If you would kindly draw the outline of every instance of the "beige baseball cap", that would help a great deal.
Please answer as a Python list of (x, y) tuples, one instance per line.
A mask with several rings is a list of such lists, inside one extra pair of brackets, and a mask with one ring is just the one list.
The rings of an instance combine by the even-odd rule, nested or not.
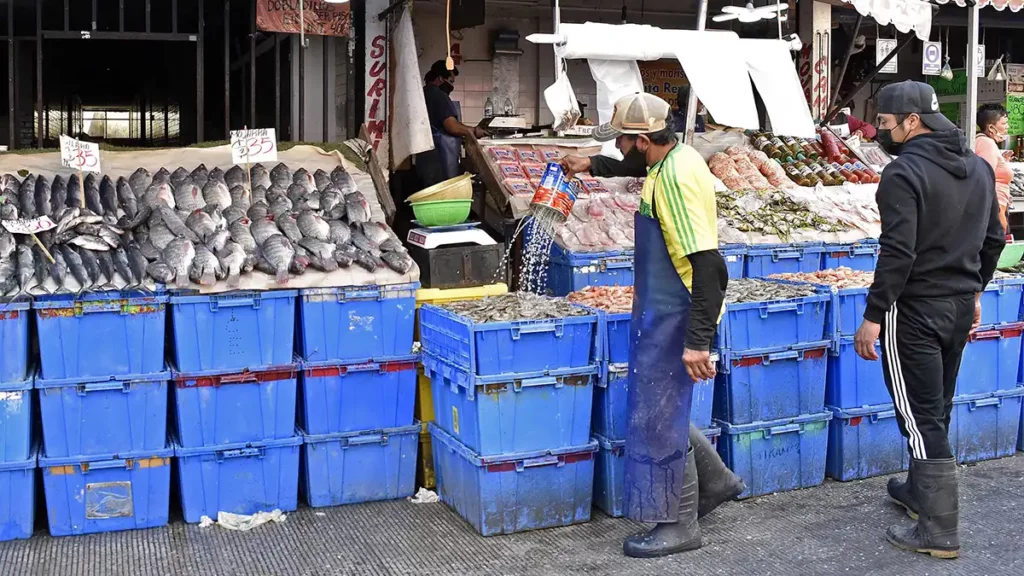
[(636, 135), (657, 132), (667, 127), (670, 110), (670, 105), (664, 100), (651, 94), (638, 92), (621, 98), (614, 104), (612, 121), (601, 125), (593, 132), (593, 138), (600, 142), (610, 141), (624, 134)]

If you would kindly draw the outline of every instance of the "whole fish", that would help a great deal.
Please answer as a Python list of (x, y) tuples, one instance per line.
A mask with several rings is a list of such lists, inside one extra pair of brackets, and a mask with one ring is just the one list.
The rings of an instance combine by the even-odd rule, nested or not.
[(83, 183), (83, 188), (90, 185), (98, 187), (97, 176), (95, 173), (90, 172), (85, 175)]
[(166, 247), (163, 251), (162, 261), (168, 264), (174, 273), (175, 284), (180, 288), (188, 287), (189, 283), (189, 274), (191, 269), (196, 255), (196, 251), (192, 242), (185, 238), (175, 238)]
[(216, 283), (217, 277), (221, 275), (220, 263), (216, 256), (203, 244), (199, 244), (195, 246), (195, 253), (189, 277), (193, 282), (205, 286), (211, 286)]
[(187, 176), (176, 184), (173, 191), (176, 206), (176, 209), (190, 212), (204, 208), (206, 201), (202, 190), (198, 187), (190, 176)]
[(391, 252), (407, 252), (406, 248), (402, 244), (397, 238), (390, 237), (379, 245), (379, 249), (384, 253)]
[(16, 201), (12, 202), (7, 198), (4, 198), (0, 203), (0, 220), (17, 220), (20, 216), (18, 208), (18, 204)]
[(176, 201), (172, 190), (169, 184), (162, 182), (154, 182), (147, 190), (139, 203), (140, 207), (146, 206), (150, 208), (154, 208), (160, 204), (172, 209), (176, 209)]
[(247, 259), (246, 251), (237, 243), (232, 241), (227, 243), (223, 249), (217, 252), (220, 263), (221, 271), (226, 277), (228, 287), (235, 288), (239, 286), (242, 269)]
[(150, 228), (150, 240), (157, 249), (163, 251), (172, 240), (176, 238), (175, 234), (164, 224), (160, 224)]
[(267, 189), (266, 196), (266, 201), (268, 205), (277, 199), (283, 197), (287, 197), (287, 187), (274, 184)]
[(95, 182), (89, 182), (87, 177), (87, 182), (84, 187), (85, 201), (85, 206), (92, 212), (101, 216), (105, 214), (105, 210), (103, 206), (99, 189)]
[(202, 191), (205, 203), (219, 205), (222, 209), (231, 205), (231, 195), (228, 186), (224, 183), (211, 178)]
[(316, 211), (321, 211), (321, 196), (318, 191), (314, 191), (307, 194), (299, 204), (300, 208)]
[[(121, 288), (125, 285), (116, 283), (116, 268), (112, 252), (115, 254), (124, 249), (120, 248), (116, 251), (105, 251), (95, 253), (102, 275), (108, 279), (108, 282), (112, 287)], [(131, 283), (131, 278), (126, 278), (127, 283)]]
[(268, 209), (271, 215), (276, 218), (291, 211), (293, 207), (292, 202), (286, 197), (280, 197), (272, 202)]
[(294, 183), (287, 189), (287, 197), (292, 203), (294, 205), (302, 203), (308, 192), (302, 184)]
[(152, 182), (152, 177), (146, 169), (140, 167), (131, 174), (128, 180), (129, 185), (136, 198), (140, 198), (145, 192)]
[(80, 208), (76, 207), (66, 209), (58, 218), (56, 227), (53, 230), (57, 237), (61, 237), (66, 230), (73, 229), (80, 214)]
[(232, 206), (243, 210), (243, 211), (247, 210), (251, 203), (249, 191), (244, 187), (240, 185), (233, 186), (229, 191), (231, 198)]
[(226, 229), (221, 230), (216, 230), (205, 239), (205, 243), (208, 248), (215, 253), (222, 251), (231, 238), (230, 232)]
[(293, 173), (293, 182), (302, 186), (308, 193), (316, 189), (315, 182), (313, 176), (304, 168), (300, 168)]
[(183, 181), (185, 178), (189, 177), (189, 172), (184, 168), (180, 166), (172, 172), (170, 176), (170, 182), (173, 186), (177, 186), (178, 183)]
[(9, 258), (16, 250), (16, 240), (13, 234), (6, 231), (6, 229), (0, 228), (0, 260)]
[(250, 200), (252, 204), (262, 203), (267, 204), (267, 187), (262, 186), (254, 184)]
[[(265, 220), (253, 221), (250, 227), (251, 234), (257, 244), (261, 246), (265, 243), (268, 238), (282, 233), (275, 221), (264, 219)], [(239, 242), (241, 244), (245, 247), (245, 243)], [(238, 238), (234, 240), (238, 243)]]
[(62, 250), (52, 250), (51, 255), (54, 261), (49, 265), (50, 276), (56, 286), (55, 291), (67, 291), (66, 285), (66, 280), (68, 273), (68, 265), (64, 257)]
[(357, 188), (350, 174), (342, 167), (338, 166), (331, 172), (331, 180), (335, 187), (343, 194), (348, 194), (357, 191)]
[[(255, 164), (250, 172), (250, 176), (254, 194), (257, 187), (266, 189), (270, 187), (272, 183), (268, 172), (259, 165)], [(263, 170), (260, 172), (256, 171), (256, 166), (258, 166)]]
[(119, 202), (115, 184), (108, 176), (103, 176), (100, 183), (99, 189), (102, 206), (105, 214), (117, 216), (119, 208)]
[(246, 213), (246, 216), (252, 220), (257, 220), (266, 218), (269, 213), (267, 204), (261, 202), (252, 204)]
[(290, 182), (292, 178), (292, 174), (290, 169), (287, 165), (282, 162), (278, 164), (271, 170), (270, 175), (272, 180), (276, 181), (281, 178), (286, 178)]
[(64, 245), (60, 247), (69, 271), (80, 286), (79, 292), (84, 291), (94, 286), (79, 254), (69, 246)]
[(368, 253), (376, 258), (379, 258), (381, 253), (378, 245), (369, 240), (362, 232), (353, 228), (351, 232), (352, 236), (351, 241), (357, 248)]
[(151, 239), (139, 244), (139, 248), (146, 259), (150, 262), (158, 261), (162, 255), (162, 251), (154, 245)]
[(387, 266), (393, 270), (401, 274), (406, 274), (412, 269), (414, 262), (411, 256), (407, 253), (395, 251), (387, 252), (382, 255), (382, 259)]
[(351, 230), (349, 226), (343, 222), (335, 220), (329, 221), (329, 240), (339, 245), (349, 242), (351, 239)]
[[(177, 213), (173, 210), (164, 206), (158, 208), (164, 224), (177, 236), (182, 237), (192, 242), (199, 242), (200, 238), (193, 231), (188, 228)], [(172, 269), (174, 267), (172, 262)]]
[(45, 282), (50, 276), (49, 265), (49, 261), (44, 254), (41, 248), (37, 245), (32, 245), (33, 258), (33, 262), (35, 270), (35, 281), (37, 286), (45, 290)]
[(326, 242), (331, 238), (330, 228), (329, 224), (314, 212), (307, 210), (299, 214), (298, 221), (298, 227), (302, 236), (308, 236)]
[(279, 234), (269, 237), (261, 246), (261, 251), (264, 257), (274, 270), (277, 284), (287, 284), (289, 277), (289, 270), (294, 259), (295, 251), (290, 241), (284, 236)]
[(48, 216), (52, 213), (51, 196), (51, 185), (48, 179), (44, 176), (40, 175), (36, 180), (34, 194), (35, 208), (37, 216)]
[(245, 185), (247, 179), (244, 171), (240, 166), (236, 165), (225, 172), (225, 182), (229, 189), (238, 186)]
[(76, 235), (68, 241), (65, 245), (69, 244), (91, 250), (102, 251), (109, 250), (114, 247), (104, 239), (102, 237), (89, 235)]
[(360, 223), (369, 221), (370, 213), (369, 206), (364, 196), (360, 192), (356, 191), (345, 195), (346, 209), (347, 216), (350, 223)]
[(326, 272), (331, 272), (338, 269), (338, 265), (335, 259), (336, 246), (332, 243), (319, 241), (313, 238), (303, 238), (298, 242), (299, 246), (305, 249), (308, 253), (310, 264), (313, 268)]
[(333, 185), (329, 185), (320, 193), (320, 208), (325, 214), (329, 214), (332, 210), (340, 204), (344, 205), (344, 200), (343, 196)]
[(210, 215), (201, 210), (196, 210), (189, 215), (185, 221), (185, 225), (197, 235), (202, 242), (206, 242), (209, 237), (215, 232), (216, 227)]
[(292, 214), (284, 214), (274, 220), (281, 232), (293, 243), (298, 242), (304, 235), (299, 224)]
[(218, 166), (213, 169), (209, 171), (208, 177), (210, 181), (217, 181), (222, 184), (226, 185), (224, 173)]
[(111, 283), (112, 279), (103, 276), (98, 259), (92, 251), (84, 248), (79, 248), (77, 252), (82, 262), (92, 286), (100, 286)]
[(189, 174), (194, 179), (198, 177), (208, 178), (209, 172), (205, 164), (201, 163)]
[(0, 261), (0, 296), (4, 296), (11, 292), (15, 291), (19, 286), (19, 282), (18, 267), (15, 259), (4, 259)]
[(375, 222), (364, 222), (360, 227), (364, 235), (371, 241), (378, 246), (392, 237), (386, 225)]
[(246, 217), (246, 211), (239, 207), (232, 205), (223, 209), (222, 214), (224, 220), (228, 225), (242, 218)]
[(50, 208), (50, 214), (55, 215), (66, 208), (68, 196), (65, 180), (59, 175), (55, 175), (51, 183)]
[(305, 250), (300, 247), (292, 246), (296, 251), (289, 268), (290, 273), (297, 276), (304, 274), (310, 265), (308, 255)]
[(315, 186), (316, 190), (321, 191), (325, 190), (328, 185), (333, 185), (330, 176), (325, 171), (321, 169), (317, 169), (313, 175), (313, 179)]
[(228, 227), (232, 240), (241, 246), (247, 254), (256, 254), (258, 245), (251, 231), (250, 225), (251, 221), (246, 217), (235, 222)]
[[(128, 247), (126, 254), (120, 254), (115, 251), (115, 263), (123, 277), (127, 271), (132, 277), (131, 281), (135, 287), (142, 285), (145, 281), (150, 264), (140, 245), (133, 244)], [(125, 256), (127, 261), (128, 271), (122, 269), (125, 264)]]
[(14, 175), (6, 172), (0, 179), (0, 191), (7, 192), (11, 192), (16, 195), (21, 183), (21, 181)]
[(35, 202), (35, 187), (36, 177), (30, 173), (20, 185), (18, 193), (20, 214), (22, 218), (34, 218), (37, 216)]
[[(134, 218), (138, 212), (137, 199), (128, 181), (121, 177), (116, 184), (116, 189), (117, 195), (120, 205), (126, 216), (130, 219)], [(54, 183), (56, 185), (56, 177)]]
[(146, 271), (148, 275), (160, 284), (169, 285), (175, 280), (176, 275), (174, 270), (167, 263), (160, 261), (149, 264)]
[(18, 282), (20, 289), (19, 294), (26, 294), (38, 284), (36, 280), (36, 267), (32, 247), (27, 244), (22, 244), (17, 246), (17, 272)]
[(79, 179), (78, 174), (71, 174), (68, 178), (66, 188), (67, 198), (66, 202), (68, 207), (77, 208), (85, 207), (85, 202), (83, 190)]
[(352, 264), (359, 255), (359, 250), (350, 243), (346, 242), (338, 245), (335, 254), (336, 261), (341, 267), (346, 268)]
[(170, 185), (170, 173), (165, 167), (161, 167), (157, 172), (153, 174), (151, 184), (157, 184), (155, 183), (166, 184)]
[(370, 272), (372, 272), (382, 265), (381, 259), (366, 251), (358, 248), (354, 262), (359, 266)]

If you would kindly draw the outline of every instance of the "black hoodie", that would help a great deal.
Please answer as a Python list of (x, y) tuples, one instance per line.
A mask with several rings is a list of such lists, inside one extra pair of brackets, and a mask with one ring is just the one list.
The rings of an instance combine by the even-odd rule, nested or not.
[(956, 131), (921, 134), (905, 143), (898, 158), (885, 168), (876, 196), (882, 224), (881, 249), (864, 316), (869, 321), (880, 323), (888, 310), (899, 298), (925, 298), (972, 294), (982, 291), (991, 279), (1005, 242), (1005, 233), (999, 221), (993, 170), (990, 165), (971, 151), (962, 132)]

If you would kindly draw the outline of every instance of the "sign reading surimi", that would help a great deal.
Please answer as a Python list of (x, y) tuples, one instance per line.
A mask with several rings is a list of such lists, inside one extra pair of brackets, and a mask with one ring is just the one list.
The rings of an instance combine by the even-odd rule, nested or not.
[(330, 3), (320, 0), (303, 0), (300, 18), (300, 0), (255, 0), (257, 8), (256, 15), (257, 28), (264, 31), (288, 33), (300, 33), (301, 21), (305, 19), (305, 34), (343, 37), (349, 35), (351, 23), (350, 3)]

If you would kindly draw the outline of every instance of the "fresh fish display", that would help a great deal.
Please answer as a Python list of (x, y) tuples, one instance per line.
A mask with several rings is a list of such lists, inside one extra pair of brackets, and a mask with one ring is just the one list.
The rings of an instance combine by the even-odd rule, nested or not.
[(762, 302), (791, 299), (814, 295), (817, 289), (815, 286), (806, 284), (792, 284), (754, 278), (729, 279), (725, 297), (725, 304), (735, 303)]
[(190, 274), (190, 279), (196, 283), (205, 286), (212, 286), (222, 274), (219, 261), (215, 255), (203, 244), (197, 244), (195, 247), (195, 254)]
[(169, 266), (174, 274), (175, 284), (180, 287), (187, 287), (189, 282), (189, 276), (196, 253), (195, 245), (187, 239), (176, 236), (163, 250), (161, 260)]
[(478, 323), (489, 322), (503, 322), (521, 320), (553, 319), (574, 316), (582, 316), (590, 314), (586, 309), (572, 304), (563, 299), (522, 292), (515, 292), (476, 300), (458, 301), (442, 304), (441, 307)]
[(414, 262), (412, 258), (407, 252), (401, 251), (383, 252), (381, 258), (388, 267), (401, 274), (407, 273), (414, 267)]
[(51, 194), (51, 184), (45, 176), (39, 176), (36, 180), (34, 189), (35, 201), (35, 208), (37, 216), (48, 216), (52, 213)]
[(770, 278), (792, 281), (828, 285), (838, 289), (870, 287), (874, 279), (873, 272), (853, 270), (847, 267), (837, 267), (839, 268), (822, 270), (811, 273), (788, 273), (771, 275)]
[(226, 276), (228, 286), (234, 288), (239, 287), (240, 278), (243, 268), (248, 258), (246, 253), (240, 244), (232, 241), (227, 244), (224, 249), (218, 252), (218, 256), (222, 273)]
[(295, 254), (294, 248), (289, 240), (282, 235), (276, 234), (267, 239), (262, 245), (262, 250), (263, 256), (267, 262), (273, 268), (278, 284), (285, 284), (288, 280), (288, 276)]
[(589, 286), (567, 295), (567, 301), (613, 313), (627, 313), (632, 311), (634, 295), (634, 288), (630, 286)]
[(357, 189), (355, 183), (350, 174), (340, 166), (338, 166), (331, 172), (331, 180), (335, 187), (343, 194), (348, 194), (356, 191)]
[[(137, 199), (128, 181), (120, 177), (116, 184), (116, 188), (117, 198), (120, 204), (120, 207), (128, 218), (132, 219), (137, 215), (138, 211)], [(54, 185), (56, 185), (57, 177), (54, 180)]]
[(369, 206), (365, 198), (361, 192), (356, 191), (345, 195), (346, 209), (348, 219), (350, 223), (361, 223), (368, 222), (370, 214)]

